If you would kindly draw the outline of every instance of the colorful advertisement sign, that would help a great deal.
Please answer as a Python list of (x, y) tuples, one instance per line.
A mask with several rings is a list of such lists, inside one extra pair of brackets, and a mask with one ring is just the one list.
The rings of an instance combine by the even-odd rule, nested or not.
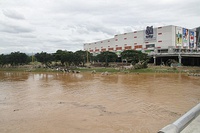
[(144, 42), (147, 41), (156, 41), (157, 39), (157, 30), (152, 27), (154, 26), (147, 26), (145, 31), (144, 32)]
[(194, 48), (194, 31), (189, 31), (189, 48)]
[(200, 28), (197, 28), (197, 42), (196, 40), (197, 44), (197, 48), (200, 48)]
[(183, 28), (183, 47), (188, 47), (189, 45), (189, 33), (188, 29)]
[(178, 27), (176, 27), (176, 46), (182, 46), (182, 28)]

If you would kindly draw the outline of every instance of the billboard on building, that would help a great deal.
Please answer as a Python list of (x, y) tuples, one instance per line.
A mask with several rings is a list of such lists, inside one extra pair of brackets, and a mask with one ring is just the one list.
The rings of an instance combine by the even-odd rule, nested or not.
[(157, 29), (154, 29), (153, 26), (147, 26), (145, 31), (144, 32), (144, 42), (149, 41), (156, 41), (157, 39)]
[(197, 33), (196, 31), (197, 35), (196, 33), (197, 39), (196, 37), (197, 48), (200, 48), (200, 26), (198, 29), (197, 27)]
[(194, 48), (194, 31), (189, 31), (189, 48)]
[(188, 29), (183, 28), (183, 47), (188, 47), (189, 45), (189, 33)]
[(176, 27), (176, 46), (182, 46), (182, 28), (180, 27)]

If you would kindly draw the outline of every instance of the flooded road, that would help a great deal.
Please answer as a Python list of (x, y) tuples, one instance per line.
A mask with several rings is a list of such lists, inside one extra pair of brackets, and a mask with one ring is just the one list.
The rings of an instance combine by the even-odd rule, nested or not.
[(74, 74), (52, 73), (39, 73), (17, 72), (0, 72), (0, 132), (3, 133), (83, 133), (153, 133), (157, 131), (168, 124), (173, 122), (182, 115), (198, 103), (200, 102), (200, 77), (189, 77), (184, 74), (162, 74), (158, 73), (152, 74), (113, 74), (105, 76), (98, 74), (93, 75), (89, 73)]

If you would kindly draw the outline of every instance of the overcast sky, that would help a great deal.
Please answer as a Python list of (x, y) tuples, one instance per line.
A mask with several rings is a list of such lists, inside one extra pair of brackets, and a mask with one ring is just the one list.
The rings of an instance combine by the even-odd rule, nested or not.
[(52, 53), (59, 49), (63, 50), (72, 51), (83, 50), (83, 43), (92, 42), (101, 40), (111, 38), (116, 34), (138, 30), (143, 30), (147, 26), (153, 25), (155, 27), (169, 25), (174, 25), (189, 28), (194, 28), (200, 26), (200, 0), (127, 0), (0, 0), (0, 54), (14, 52), (18, 51), (26, 53), (35, 53), (44, 51), (45, 52)]

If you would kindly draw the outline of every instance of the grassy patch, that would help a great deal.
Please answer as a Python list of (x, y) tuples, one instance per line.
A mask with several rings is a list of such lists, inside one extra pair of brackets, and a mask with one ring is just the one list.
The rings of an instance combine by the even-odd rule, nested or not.
[(120, 72), (120, 71), (114, 68), (110, 68), (100, 67), (95, 67), (93, 68), (77, 68), (76, 70), (83, 72), (92, 72), (94, 70), (97, 72), (107, 72), (105, 71), (110, 72)]
[(122, 69), (118, 70), (120, 69), (111, 68), (107, 68), (96, 67), (92, 68), (81, 68), (75, 69), (82, 72), (92, 72), (94, 70), (97, 72), (104, 72), (108, 71), (106, 72), (117, 73), (119, 72), (124, 73), (152, 73), (156, 72), (169, 73), (173, 73), (178, 72), (178, 70), (169, 68), (165, 69), (161, 68), (156, 69), (152, 68), (138, 69), (128, 70)]
[(20, 67), (18, 68), (0, 68), (0, 71), (11, 71), (16, 72), (14, 71), (27, 72), (54, 72), (50, 69), (42, 68), (31, 68), (33, 69)]
[[(163, 73), (174, 73), (179, 72), (181, 71), (175, 68), (165, 67), (160, 67), (154, 66), (156, 67), (151, 67), (144, 69), (138, 69), (128, 70), (115, 68), (109, 67), (98, 67), (88, 68), (86, 67), (82, 68), (82, 67), (71, 69), (74, 70), (82, 72), (92, 72), (94, 70), (97, 72), (102, 72), (119, 73), (156, 73), (154, 72)], [(11, 67), (9, 68), (0, 68), (0, 71), (18, 71), (35, 72), (62, 72), (60, 71), (59, 71), (47, 68), (34, 68), (28, 67), (30, 68), (24, 67)]]
[(0, 68), (0, 71), (25, 71), (27, 69), (25, 68)]

